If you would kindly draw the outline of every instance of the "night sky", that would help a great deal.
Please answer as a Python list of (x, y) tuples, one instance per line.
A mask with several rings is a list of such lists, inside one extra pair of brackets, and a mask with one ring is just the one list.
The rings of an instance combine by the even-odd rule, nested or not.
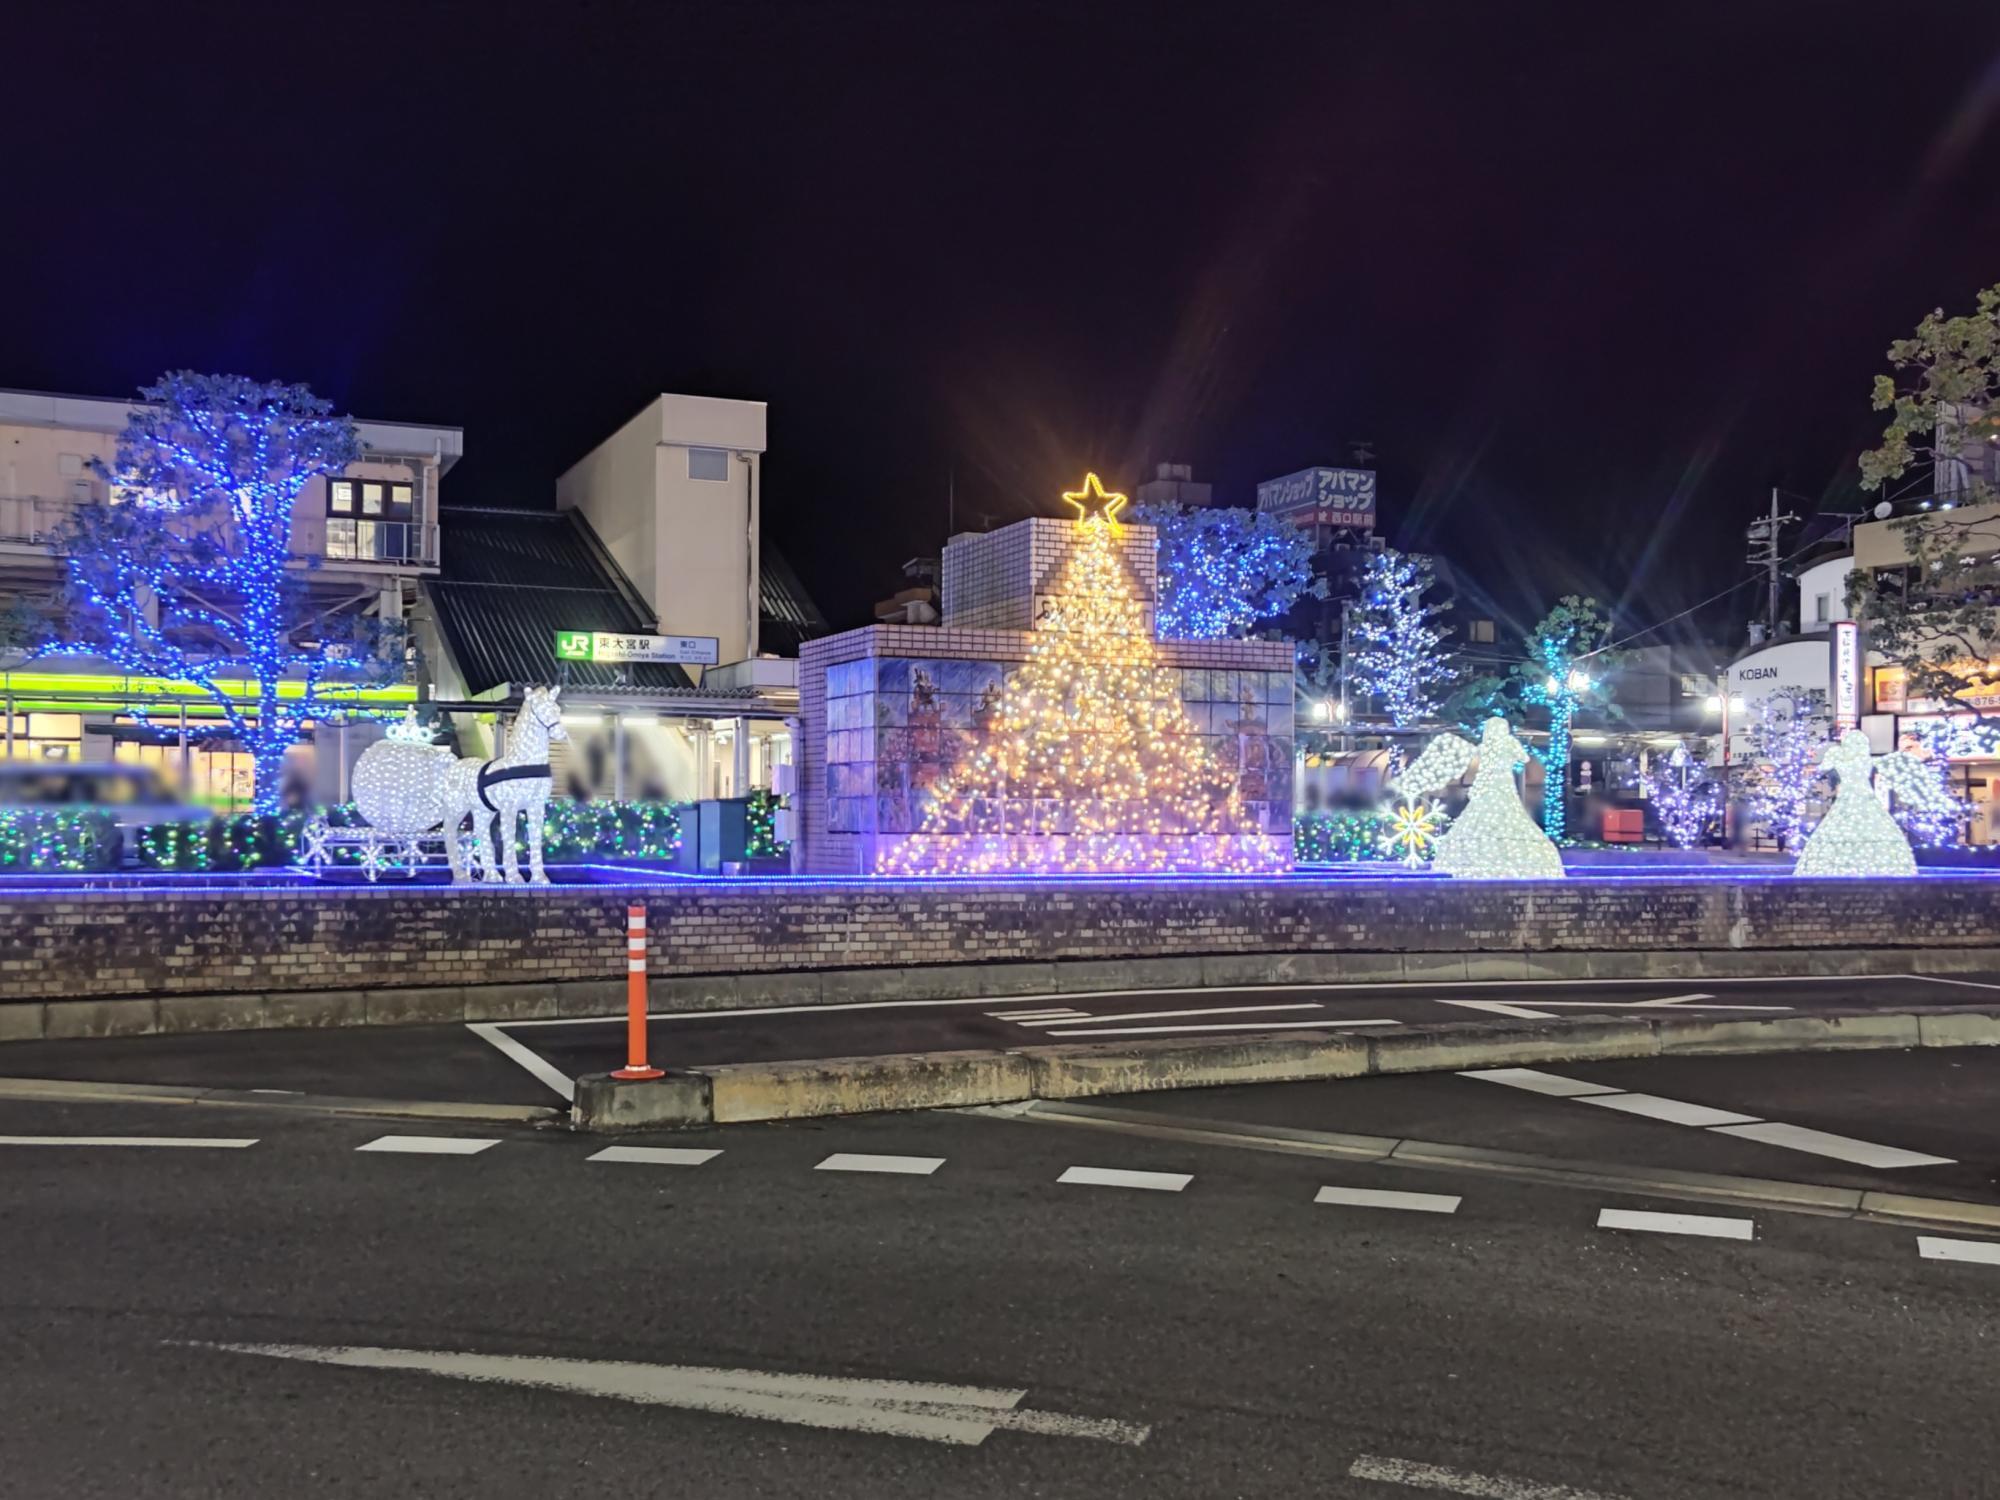
[[(1322, 4), (598, 3), (208, 8), (19, 0), (8, 23), (0, 386), (116, 395), (179, 365), (305, 381), (355, 415), (463, 425), (469, 455), (446, 483), (448, 503), (550, 505), (555, 475), (662, 389), (765, 399), (771, 405), (765, 522), (836, 625), (862, 624), (907, 557), (939, 546), (954, 474), (960, 525), (1048, 511), (1087, 466), (1132, 487), (1161, 459), (1187, 461), (1231, 503), (1251, 503), (1255, 481), (1375, 446), (1390, 539), (1443, 552), (1487, 585), (1517, 625), (1565, 589), (1595, 590), (1637, 629), (1743, 577), (1741, 529), (1775, 482), (1831, 509), (1858, 507), (1852, 460), (1881, 427), (1867, 396), (1884, 347), (1934, 305), (1962, 311), (2000, 269), (2000, 6), (1982, 3)], [(1749, 593), (1700, 617), (1723, 640), (1739, 637)]]

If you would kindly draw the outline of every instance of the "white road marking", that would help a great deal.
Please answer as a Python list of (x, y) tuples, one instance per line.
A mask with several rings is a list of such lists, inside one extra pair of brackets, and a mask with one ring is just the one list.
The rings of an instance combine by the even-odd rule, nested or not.
[(1508, 1002), (1490, 1001), (1440, 1000), (1441, 1004), (1520, 1019), (1556, 1019), (1551, 1012)]
[(503, 1031), (499, 1025), (487, 1023), (468, 1023), (468, 1030), (488, 1043), (549, 1087), (567, 1101), (573, 1102), (575, 1091), (574, 1080), (529, 1048)]
[(944, 1158), (842, 1152), (830, 1155), (818, 1164), (815, 1170), (928, 1176), (944, 1164)]
[(1121, 1187), (1172, 1192), (1179, 1192), (1192, 1180), (1190, 1174), (1074, 1166), (1065, 1170), (1058, 1179), (1059, 1183)]
[(98, 1136), (9, 1136), (0, 1136), (0, 1146), (152, 1147), (175, 1148), (242, 1149), (258, 1144), (257, 1138), (142, 1137)]
[(1662, 997), (1638, 1001), (1581, 1001), (1536, 999), (1528, 1003), (1493, 1001), (1441, 999), (1439, 1003), (1460, 1008), (1524, 1019), (1555, 1019), (1554, 1011), (1560, 1009), (1689, 1009), (1705, 1011), (1790, 1012), (1795, 1007), (1714, 1003), (1695, 1004), (1691, 1002), (1713, 1002), (1713, 996), (1706, 993), (1691, 993), (1685, 995)]
[(422, 1154), (465, 1155), (476, 1154), (500, 1143), (497, 1138), (477, 1138), (385, 1135), (356, 1148), (357, 1152), (376, 1152)]
[[(939, 1008), (1006, 1003), (1049, 1005), (1057, 1002), (1086, 1001), (1096, 1004), (1112, 999), (1140, 996), (1196, 995), (1213, 996), (1219, 993), (1278, 992), (1318, 993), (1347, 991), (1417, 999), (1435, 998), (1430, 990), (1589, 988), (1617, 989), (1640, 985), (1659, 985), (1659, 979), (1538, 979), (1534, 980), (1449, 980), (1436, 983), (1409, 981), (1337, 981), (1235, 986), (1189, 986), (1022, 995), (835, 1002), (649, 1013), (648, 1020), (670, 1022), (796, 1014), (822, 1015), (856, 1010)], [(509, 1030), (543, 1027), (624, 1024), (628, 1017), (621, 1011), (600, 1016), (543, 1018), (499, 1023)], [(1708, 981), (1729, 987), (1770, 983), (1827, 982), (1827, 976), (1800, 975), (1740, 976)], [(1936, 978), (1910, 975), (1843, 975), (1843, 984)], [(1583, 1005), (1597, 1002), (1549, 1001), (1538, 998), (1533, 1003), (1543, 1005)], [(1795, 1007), (1713, 1007), (1703, 1008), (1744, 1008), (1789, 1010)]]
[(723, 1153), (719, 1149), (635, 1147), (631, 1146), (609, 1146), (589, 1156), (588, 1161), (684, 1166), (699, 1166)]
[(1600, 1228), (1745, 1240), (1754, 1240), (1754, 1224), (1753, 1220), (1718, 1216), (1612, 1209), (1603, 1209), (1596, 1224)]
[(1461, 1197), (1429, 1193), (1322, 1186), (1314, 1199), (1316, 1203), (1446, 1214), (1455, 1213), (1462, 1201)]
[(228, 1352), (354, 1368), (418, 1372), (462, 1380), (555, 1390), (643, 1404), (713, 1412), (816, 1428), (870, 1432), (958, 1445), (977, 1445), (999, 1429), (1138, 1445), (1145, 1441), (1151, 1429), (1134, 1423), (1018, 1408), (1026, 1390), (887, 1380), (865, 1380), (702, 1367), (368, 1347), (258, 1344), (203, 1345)]
[(1900, 976), (1943, 985), (1978, 988), (1986, 990), (2000, 989), (2000, 984), (1933, 975)]
[(1872, 1167), (1890, 1169), (1953, 1164), (1953, 1159), (1876, 1144), (1815, 1129), (1763, 1120), (1759, 1117), (1644, 1093), (1629, 1092), (1551, 1074), (1517, 1068), (1461, 1072), (1462, 1077), (1483, 1079), (1553, 1096), (1574, 1098), (1600, 1107), (1790, 1149)]
[[(1374, 1026), (1401, 1026), (1401, 1022), (1385, 1018), (1339, 1019), (1328, 1018), (1309, 1021), (1247, 1021), (1240, 1023), (1208, 1023), (1140, 1026), (1069, 1030), (1047, 1033), (1052, 1037), (1088, 1037), (1229, 1031), (1234, 1032), (1257, 1032), (1286, 1029), (1313, 1029), (1318, 1030)], [(1103, 1017), (1098, 1020), (1109, 1021), (1114, 1017)]]
[(1766, 1144), (1877, 1168), (1892, 1169), (1952, 1164), (1954, 1159), (1885, 1146), (1814, 1129), (1775, 1122), (1717, 1126), (1713, 1133), (1754, 1140)]
[[(1320, 1010), (1326, 1007), (1317, 1001), (1242, 1006), (1225, 1006), (1129, 1013), (1106, 1014), (1081, 1018), (1105, 1023), (1143, 1020), (1184, 1018), (1198, 1016), (1242, 1014), (1279, 1011)], [(1071, 1021), (1054, 1019), (1023, 1023), (1037, 1026), (1054, 1027), (1071, 1025)]]
[(1988, 1241), (1972, 1241), (1919, 1235), (1917, 1242), (1921, 1258), (1959, 1262), (2000, 1265), (2000, 1243)]
[(1065, 1007), (1055, 1009), (1012, 1011), (991, 1011), (986, 1014), (994, 1018), (1023, 1022), (1041, 1021), (1057, 1019), (1089, 1019), (1088, 1012)]
[(1757, 1122), (1758, 1117), (1644, 1093), (1615, 1092), (1582, 1097), (1580, 1102), (1682, 1125), (1704, 1127), (1740, 1125)]
[(1355, 1460), (1348, 1471), (1350, 1477), (1373, 1482), (1395, 1484), (1491, 1500), (1621, 1500), (1606, 1493), (1452, 1469), (1406, 1460), (1365, 1455)]
[(1500, 1084), (1554, 1097), (1582, 1097), (1620, 1092), (1614, 1088), (1524, 1068), (1502, 1068), (1460, 1072), (1459, 1076)]

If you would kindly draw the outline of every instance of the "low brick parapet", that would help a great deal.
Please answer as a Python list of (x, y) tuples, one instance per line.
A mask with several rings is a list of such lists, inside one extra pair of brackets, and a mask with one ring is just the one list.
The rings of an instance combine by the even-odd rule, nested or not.
[[(1834, 950), (1878, 949), (1917, 955), (2000, 946), (2000, 881), (1975, 877), (1866, 882), (1771, 879), (1518, 882), (1247, 880), (1200, 882), (689, 882), (686, 886), (458, 889), (302, 888), (202, 891), (23, 892), (0, 900), (0, 1002), (354, 991), (356, 1007), (386, 1005), (382, 991), (512, 985), (573, 989), (623, 982), (626, 904), (641, 899), (650, 907), (649, 961), (656, 983), (703, 989), (703, 976), (730, 976), (729, 993), (750, 1004), (797, 990), (790, 976), (924, 970), (948, 966), (1045, 964), (1107, 975), (1236, 955), (1302, 955), (1341, 955), (1343, 973), (1373, 954), (1394, 955), (1399, 977), (1423, 977), (1423, 954), (1467, 977), (1466, 955), (1783, 952), (1804, 972), (1820, 970)], [(815, 999), (856, 998), (830, 983), (813, 986)]]

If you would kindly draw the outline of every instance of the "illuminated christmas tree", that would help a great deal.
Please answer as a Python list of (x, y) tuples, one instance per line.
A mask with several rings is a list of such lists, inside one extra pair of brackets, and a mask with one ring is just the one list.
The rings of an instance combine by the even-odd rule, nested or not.
[(942, 780), (920, 830), (878, 856), (881, 873), (988, 873), (1008, 871), (1144, 872), (1201, 871), (1256, 873), (1288, 867), (1290, 838), (1265, 834), (1238, 794), (1236, 772), (1211, 753), (1184, 708), (1177, 670), (1161, 664), (1146, 605), (1120, 553), (1118, 511), (1125, 497), (1106, 493), (1093, 473), (1082, 490), (1063, 497), (1079, 510), (1072, 547), (1051, 590), (1057, 606), (1040, 620), (1027, 660), (1007, 683), (991, 730), (966, 764)]

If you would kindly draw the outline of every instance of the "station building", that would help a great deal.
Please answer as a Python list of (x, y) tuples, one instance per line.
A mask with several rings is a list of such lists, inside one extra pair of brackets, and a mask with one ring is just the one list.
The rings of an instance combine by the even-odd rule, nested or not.
[[(560, 751), (558, 794), (700, 800), (768, 786), (792, 757), (789, 719), (797, 713), (797, 647), (827, 626), (787, 563), (760, 535), (759, 471), (764, 445), (763, 403), (662, 395), (561, 476), (551, 511), (494, 510), (451, 504), (443, 483), (464, 453), (464, 432), (445, 425), (358, 419), (363, 458), (341, 474), (309, 481), (295, 505), (290, 547), (317, 614), (360, 614), (407, 622), (415, 648), (407, 682), (353, 692), (356, 714), (317, 726), (288, 758), (287, 785), (295, 800), (344, 802), (353, 760), (381, 734), (379, 716), (422, 703), (452, 726), (463, 754), (490, 754), (524, 688), (562, 681), (572, 738)], [(254, 770), (205, 693), (183, 684), (137, 678), (86, 657), (28, 658), (25, 641), (0, 639), (0, 716), (6, 760), (60, 764), (151, 763), (190, 801), (227, 811), (250, 806)], [(62, 586), (58, 538), (76, 507), (114, 499), (96, 466), (110, 463), (133, 402), (0, 390), (0, 615), (49, 607)], [(688, 637), (690, 661), (562, 660), (556, 648), (561, 633), (621, 638)]]

